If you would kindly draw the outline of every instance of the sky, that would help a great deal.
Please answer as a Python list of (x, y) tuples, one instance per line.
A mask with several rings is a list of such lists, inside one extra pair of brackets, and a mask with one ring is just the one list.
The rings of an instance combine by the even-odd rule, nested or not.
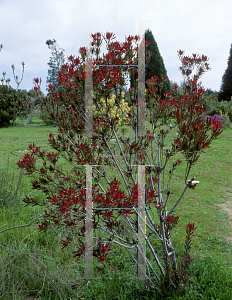
[[(203, 87), (216, 91), (220, 90), (222, 78), (227, 66), (232, 39), (232, 0), (226, 0), (114, 0), (87, 0), (83, 1), (77, 0), (0, 0), (0, 43), (3, 47), (0, 53), (0, 79), (2, 76), (2, 72), (6, 72), (6, 77), (11, 79), (10, 84), (13, 88), (17, 87), (13, 77), (11, 66), (15, 65), (15, 74), (21, 79), (22, 69), (22, 62), (26, 63), (23, 80), (19, 88), (29, 90), (33, 88), (33, 78), (42, 78), (41, 90), (46, 94), (46, 80), (51, 52), (46, 44), (48, 39), (55, 39), (60, 48), (64, 49), (65, 58), (71, 55), (79, 56), (79, 48), (85, 46), (87, 32), (92, 28), (91, 33), (101, 32), (99, 33), (114, 32), (117, 41), (122, 42), (130, 35), (139, 34), (139, 26), (143, 23), (145, 29), (151, 30), (157, 43), (170, 80), (179, 84), (183, 79), (179, 70), (180, 62), (177, 51), (181, 49), (185, 51), (185, 55), (190, 55), (194, 53), (201, 55), (203, 54), (209, 57), (209, 64), (212, 69), (203, 75), (201, 79)], [(107, 52), (103, 41), (103, 53)]]

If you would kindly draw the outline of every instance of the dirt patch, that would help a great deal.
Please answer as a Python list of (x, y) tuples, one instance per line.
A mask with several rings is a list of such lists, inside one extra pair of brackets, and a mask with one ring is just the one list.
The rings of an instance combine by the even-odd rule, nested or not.
[[(228, 219), (226, 223), (231, 229), (231, 233), (230, 234), (226, 239), (228, 242), (232, 243), (232, 197), (230, 197), (225, 203), (217, 204), (215, 205), (221, 208), (222, 212), (226, 213), (228, 217)], [(232, 192), (229, 191), (227, 192), (231, 194)]]

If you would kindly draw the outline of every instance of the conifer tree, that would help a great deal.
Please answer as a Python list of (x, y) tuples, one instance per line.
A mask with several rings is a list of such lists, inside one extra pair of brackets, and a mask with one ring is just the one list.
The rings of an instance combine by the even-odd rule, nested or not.
[[(146, 47), (146, 51), (150, 50), (152, 51), (152, 55), (150, 60), (149, 63), (146, 63), (145, 80), (145, 81), (149, 79), (154, 76), (158, 76), (160, 82), (161, 81), (163, 80), (162, 76), (167, 74), (163, 59), (161, 55), (157, 44), (151, 31), (149, 29), (145, 31), (145, 40), (147, 40), (150, 44), (150, 45)], [(165, 81), (164, 89), (165, 91), (170, 90), (170, 83), (168, 79), (167, 81)], [(135, 87), (135, 83), (132, 77), (130, 75), (130, 87)], [(147, 89), (147, 84), (145, 84), (145, 85)]]
[(221, 100), (230, 101), (232, 98), (231, 99), (232, 95), (232, 45), (231, 43), (230, 53), (228, 61), (228, 65), (226, 70), (222, 78), (222, 82), (221, 87), (218, 98), (218, 101), (223, 101)]

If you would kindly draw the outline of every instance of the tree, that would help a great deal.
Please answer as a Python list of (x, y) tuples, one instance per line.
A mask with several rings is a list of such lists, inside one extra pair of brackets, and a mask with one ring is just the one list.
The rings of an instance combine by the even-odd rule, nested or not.
[(222, 83), (221, 88), (219, 94), (218, 101), (223, 101), (221, 100), (229, 101), (231, 100), (232, 94), (232, 45), (231, 43), (230, 53), (228, 61), (228, 65), (226, 70), (222, 78)]
[[(149, 79), (154, 76), (158, 76), (159, 81), (163, 81), (163, 75), (167, 75), (167, 73), (162, 56), (161, 55), (157, 44), (151, 31), (149, 29), (145, 31), (145, 40), (146, 40), (151, 44), (145, 48), (147, 52), (148, 50), (152, 51), (152, 55), (150, 60), (148, 64), (146, 66), (145, 81)], [(169, 80), (167, 80), (164, 85), (164, 91), (170, 90), (170, 84)], [(133, 79), (130, 75), (130, 87), (135, 87), (135, 84)], [(147, 84), (145, 84), (147, 90), (148, 87)]]
[(21, 107), (21, 113), (26, 113), (24, 103), (25, 103), (27, 98), (27, 94), (25, 92), (18, 89), (15, 89), (5, 84), (4, 85), (0, 85), (0, 127), (5, 127), (9, 126), (11, 121), (12, 121), (12, 123), (16, 120), (17, 116), (17, 107)]
[[(48, 47), (52, 52), (52, 56), (51, 56), (48, 64), (49, 66), (48, 74), (47, 79), (47, 85), (51, 84), (55, 86), (56, 89), (59, 89), (58, 85), (58, 81), (56, 77), (56, 75), (60, 70), (61, 67), (64, 63), (65, 62), (64, 53), (65, 50), (58, 47), (57, 43), (55, 39), (51, 40), (47, 40), (46, 43), (46, 44)], [(48, 87), (47, 90), (49, 90)]]

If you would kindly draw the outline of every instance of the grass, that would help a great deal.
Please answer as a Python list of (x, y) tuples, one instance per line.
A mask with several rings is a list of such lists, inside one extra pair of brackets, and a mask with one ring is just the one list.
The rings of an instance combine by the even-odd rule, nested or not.
[[(1, 276), (0, 295), (1, 299), (109, 299), (161, 299), (155, 292), (143, 290), (142, 281), (129, 278), (136, 276), (137, 268), (131, 264), (126, 252), (112, 244), (113, 250), (109, 253), (110, 260), (103, 264), (98, 264), (94, 259), (94, 275), (102, 279), (76, 279), (84, 274), (84, 258), (77, 262), (72, 256), (72, 248), (61, 250), (62, 232), (49, 229), (45, 234), (38, 231), (38, 223), (29, 227), (19, 228), (1, 233), (0, 258), (0, 272)], [(227, 217), (215, 204), (225, 202), (231, 199), (232, 187), (232, 155), (230, 150), (232, 146), (231, 134), (232, 130), (228, 128), (215, 140), (192, 168), (188, 178), (195, 176), (200, 182), (194, 190), (188, 190), (181, 201), (175, 214), (180, 215), (180, 224), (173, 233), (173, 243), (177, 250), (177, 256), (184, 251), (185, 227), (189, 222), (194, 223), (198, 226), (192, 248), (191, 279), (185, 295), (175, 294), (169, 299), (232, 299), (232, 270), (231, 265), (232, 245), (226, 239), (229, 235), (232, 236), (232, 230), (226, 225)], [(35, 122), (24, 127), (22, 124), (0, 129), (1, 140), (0, 145), (1, 164), (0, 169), (1, 176), (0, 191), (1, 206), (0, 211), (0, 230), (17, 225), (26, 224), (44, 212), (42, 207), (25, 207), (22, 201), (23, 195), (31, 192), (31, 179), (25, 175), (19, 183), (21, 176), (16, 163), (22, 158), (29, 144), (34, 142), (43, 149), (51, 150), (47, 141), (49, 132), (56, 134), (56, 126), (46, 126), (39, 124), (39, 120), (35, 118)], [(184, 183), (185, 164), (181, 164), (176, 170), (171, 184), (172, 192), (170, 199), (170, 206), (183, 191)], [(178, 154), (175, 158), (171, 158), (170, 164), (178, 158), (184, 161), (182, 154)], [(65, 169), (66, 165), (64, 161), (60, 163)], [(126, 135), (131, 135), (130, 130)]]

